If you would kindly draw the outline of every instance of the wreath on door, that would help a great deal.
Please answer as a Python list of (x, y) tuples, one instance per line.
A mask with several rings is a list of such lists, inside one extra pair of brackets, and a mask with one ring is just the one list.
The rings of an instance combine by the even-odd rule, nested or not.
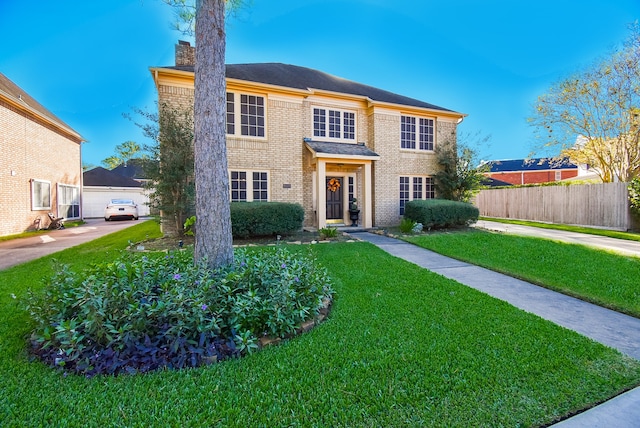
[(331, 192), (335, 192), (339, 189), (341, 185), (339, 180), (335, 178), (333, 178), (328, 181), (327, 189), (331, 191)]

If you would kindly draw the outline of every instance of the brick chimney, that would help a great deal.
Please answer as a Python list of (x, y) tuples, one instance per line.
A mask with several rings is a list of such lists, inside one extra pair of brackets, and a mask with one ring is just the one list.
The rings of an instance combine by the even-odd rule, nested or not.
[(186, 41), (179, 40), (175, 47), (175, 66), (195, 66), (195, 47), (190, 46), (190, 42)]

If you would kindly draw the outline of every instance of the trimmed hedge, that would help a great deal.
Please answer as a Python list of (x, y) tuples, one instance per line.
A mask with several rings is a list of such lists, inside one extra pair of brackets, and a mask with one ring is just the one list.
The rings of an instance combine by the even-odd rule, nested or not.
[(406, 203), (404, 217), (418, 223), (422, 223), (425, 228), (430, 229), (465, 226), (478, 220), (479, 214), (478, 208), (468, 203), (439, 199), (429, 199), (425, 200), (414, 200)]
[(302, 228), (304, 217), (304, 210), (302, 206), (298, 204), (277, 202), (231, 202), (231, 212), (232, 234), (234, 238), (243, 238), (276, 235), (277, 234), (288, 234), (299, 230)]

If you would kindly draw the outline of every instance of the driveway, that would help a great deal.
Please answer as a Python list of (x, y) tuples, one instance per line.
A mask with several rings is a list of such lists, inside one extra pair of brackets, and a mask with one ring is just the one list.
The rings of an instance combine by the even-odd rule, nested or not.
[(138, 224), (138, 221), (118, 221), (106, 222), (102, 218), (98, 219), (86, 219), (84, 225), (65, 229), (48, 231), (36, 236), (0, 242), (0, 271), (19, 264), (29, 261), (75, 246)]
[(479, 220), (475, 225), (476, 228), (502, 232), (516, 235), (529, 236), (584, 245), (611, 251), (630, 256), (640, 257), (640, 242), (613, 238), (552, 229), (548, 229), (489, 221)]

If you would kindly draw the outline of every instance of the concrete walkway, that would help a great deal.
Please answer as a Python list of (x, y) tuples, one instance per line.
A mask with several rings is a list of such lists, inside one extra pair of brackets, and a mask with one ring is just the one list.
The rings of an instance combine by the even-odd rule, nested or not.
[[(496, 272), (453, 259), (393, 238), (365, 232), (351, 235), (371, 243), (391, 254), (505, 301), (523, 310), (537, 315), (615, 349), (640, 361), (640, 319), (621, 314)], [(636, 428), (640, 426), (640, 388), (636, 388), (605, 403), (560, 423), (554, 426), (563, 428), (584, 427), (603, 427)]]

